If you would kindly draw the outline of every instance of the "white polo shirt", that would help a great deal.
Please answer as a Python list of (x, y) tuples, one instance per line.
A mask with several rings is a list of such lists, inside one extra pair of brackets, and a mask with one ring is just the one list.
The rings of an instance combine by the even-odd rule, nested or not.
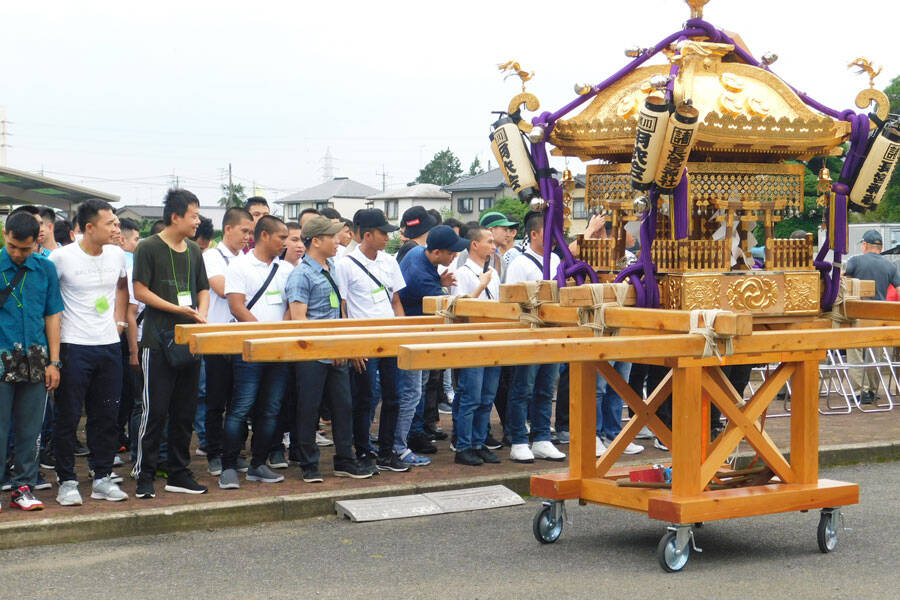
[[(483, 271), (483, 267), (481, 267), (470, 258), (468, 258), (465, 263), (457, 268), (455, 272), (457, 285), (453, 288), (451, 293), (457, 295), (471, 295), (480, 284), (479, 278)], [(496, 270), (491, 269), (492, 273), (491, 279), (487, 286), (478, 297), (484, 299), (498, 300), (499, 296), (500, 277)]]
[[(505, 283), (517, 283), (529, 281), (539, 281), (543, 280), (542, 266), (544, 258), (539, 255), (529, 246), (524, 253), (514, 257), (507, 268)], [(551, 279), (555, 278), (560, 259), (555, 253), (551, 253), (550, 274)], [(538, 264), (535, 264), (535, 258)]]
[(285, 284), (293, 266), (289, 263), (276, 258), (270, 264), (260, 261), (252, 251), (232, 259), (226, 271), (225, 290), (226, 295), (236, 293), (245, 295), (245, 304), (249, 302), (261, 287), (267, 278), (271, 269), (277, 264), (278, 269), (263, 294), (249, 311), (261, 322), (275, 322), (283, 320), (288, 305), (285, 294)]
[[(335, 263), (335, 279), (343, 298), (347, 303), (348, 318), (390, 318), (395, 316), (392, 305), (393, 295), (406, 286), (403, 276), (395, 259), (384, 251), (378, 251), (375, 260), (367, 259), (358, 246)], [(351, 257), (359, 262), (380, 282), (380, 286), (353, 261)], [(381, 285), (385, 288), (382, 292)]]
[(116, 294), (118, 279), (127, 276), (125, 252), (117, 245), (104, 245), (99, 256), (88, 255), (81, 247), (81, 243), (77, 242), (58, 249), (51, 253), (49, 260), (55, 263), (65, 309), (61, 319), (61, 342), (88, 346), (107, 345), (119, 342), (115, 313)]
[[(210, 248), (202, 254), (208, 279), (218, 276), (225, 276), (230, 262), (237, 258), (241, 254), (231, 252), (224, 243), (220, 243), (216, 248)], [(212, 323), (227, 323), (232, 321), (233, 316), (230, 310), (227, 298), (220, 296), (210, 287), (209, 291), (210, 301), (207, 322)]]

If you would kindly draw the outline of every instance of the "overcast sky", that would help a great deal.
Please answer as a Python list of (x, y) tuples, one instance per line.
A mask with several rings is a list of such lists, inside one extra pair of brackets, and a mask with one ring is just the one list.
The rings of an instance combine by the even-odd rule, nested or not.
[[(129, 204), (158, 204), (174, 176), (206, 204), (215, 204), (230, 161), (236, 182), (260, 187), (270, 201), (323, 181), (325, 152), (330, 148), (335, 176), (346, 176), (381, 189), (383, 172), (388, 188), (405, 185), (436, 152), (449, 146), (467, 167), (476, 155), (485, 163), (492, 158), (487, 138), (493, 110), (502, 110), (519, 88), (517, 78), (503, 81), (496, 64), (514, 58), (536, 75), (527, 88), (541, 99), (541, 110), (555, 110), (573, 98), (575, 81), (599, 82), (627, 62), (622, 50), (633, 43), (648, 47), (682, 26), (690, 11), (682, 0), (631, 0), (627, 2), (366, 1), (157, 2), (8, 2), (4, 4), (0, 96), (10, 131), (7, 165), (116, 194)], [(868, 80), (847, 70), (848, 62), (862, 55), (885, 67), (875, 86), (883, 88), (900, 70), (896, 33), (900, 5), (893, 1), (711, 0), (704, 17), (720, 27), (740, 34), (756, 57), (771, 49), (781, 56), (773, 70), (790, 83), (835, 109), (849, 108)], [(569, 164), (577, 173), (585, 170), (577, 159)]]

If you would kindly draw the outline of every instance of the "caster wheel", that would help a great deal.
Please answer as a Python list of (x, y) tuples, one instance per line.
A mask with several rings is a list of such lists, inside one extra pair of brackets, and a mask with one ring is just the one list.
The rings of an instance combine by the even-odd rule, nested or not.
[(817, 530), (817, 539), (819, 548), (822, 553), (829, 553), (833, 551), (837, 544), (838, 533), (835, 513), (830, 511), (823, 511), (820, 516), (820, 519)]
[(676, 531), (668, 531), (661, 539), (657, 548), (657, 553), (660, 566), (667, 572), (678, 572), (682, 570), (687, 563), (690, 556), (690, 544), (680, 553), (677, 552), (676, 536)]
[(536, 540), (543, 544), (548, 544), (556, 542), (559, 538), (562, 532), (563, 526), (563, 520), (561, 517), (554, 522), (551, 512), (551, 506), (544, 505), (535, 516), (533, 522), (533, 533)]

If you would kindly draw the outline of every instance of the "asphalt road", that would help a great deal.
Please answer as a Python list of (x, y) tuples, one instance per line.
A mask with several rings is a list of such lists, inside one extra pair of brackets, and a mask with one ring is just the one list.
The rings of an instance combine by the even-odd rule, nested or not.
[(245, 528), (132, 538), (0, 552), (0, 598), (167, 598), (244, 598), (399, 598), (605, 598), (791, 598), (897, 598), (900, 590), (900, 523), (900, 462), (829, 469), (823, 476), (862, 484), (862, 504), (845, 510), (847, 531), (841, 531), (836, 552), (823, 556), (815, 543), (818, 512), (784, 514), (709, 523), (696, 533), (703, 554), (694, 554), (682, 573), (666, 574), (658, 567), (655, 550), (666, 524), (624, 511), (569, 503), (569, 523), (557, 543), (542, 547), (532, 537), (531, 522), (539, 504), (535, 498), (518, 507), (363, 524), (327, 518)]

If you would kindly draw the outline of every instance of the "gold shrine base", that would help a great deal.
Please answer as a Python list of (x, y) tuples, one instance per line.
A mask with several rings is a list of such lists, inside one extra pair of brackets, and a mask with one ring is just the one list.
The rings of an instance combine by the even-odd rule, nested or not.
[[(776, 513), (851, 505), (859, 502), (859, 487), (855, 484), (818, 478), (818, 362), (825, 356), (823, 351), (736, 355), (719, 359), (676, 358), (645, 361), (670, 367), (671, 371), (646, 400), (640, 399), (608, 361), (570, 363), (570, 472), (536, 476), (531, 479), (531, 494), (552, 500), (574, 499), (645, 513), (651, 518), (681, 524)], [(615, 482), (633, 471), (651, 467), (613, 467), (625, 449), (646, 424), (672, 452), (672, 489), (650, 489), (620, 486)], [(601, 458), (595, 458), (596, 413), (595, 388), (598, 371), (635, 413)], [(762, 485), (712, 490), (708, 487), (718, 473), (730, 469), (723, 463), (744, 438), (776, 477)], [(792, 385), (790, 461), (785, 458), (758, 421), (788, 379)], [(751, 364), (777, 362), (782, 363), (746, 403), (724, 375), (719, 365)], [(729, 422), (724, 431), (709, 443), (709, 403), (718, 407)], [(669, 396), (672, 400), (672, 430), (665, 426), (655, 412)]]

